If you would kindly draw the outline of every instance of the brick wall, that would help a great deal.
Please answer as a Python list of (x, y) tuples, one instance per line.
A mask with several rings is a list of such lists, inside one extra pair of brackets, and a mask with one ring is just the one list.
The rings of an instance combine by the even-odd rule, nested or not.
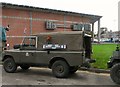
[[(9, 24), (10, 25), (10, 29), (11, 29), (8, 33), (7, 31), (7, 36), (19, 36), (30, 35), (30, 30), (32, 27), (32, 34), (38, 33), (41, 32), (49, 32), (58, 31), (62, 31), (67, 30), (65, 31), (71, 31), (70, 25), (74, 23), (81, 23), (79, 22), (85, 23), (89, 23), (89, 19), (84, 17), (72, 16), (65, 16), (61, 14), (54, 13), (48, 12), (41, 12), (33, 11), (32, 14), (32, 20), (31, 22), (30, 15), (31, 13), (27, 10), (22, 10), (7, 8), (3, 8), (2, 11), (2, 25), (5, 26)], [(67, 29), (65, 28), (58, 28), (54, 30), (46, 30), (45, 27), (45, 21), (47, 20), (51, 20), (55, 21), (56, 24), (66, 24), (64, 25), (69, 26)], [(17, 38), (19, 39), (8, 38), (7, 44), (8, 42), (12, 48), (14, 44), (17, 44), (21, 42), (21, 39)], [(24, 34), (24, 30), (26, 29), (26, 34)], [(32, 26), (31, 24), (32, 22)]]

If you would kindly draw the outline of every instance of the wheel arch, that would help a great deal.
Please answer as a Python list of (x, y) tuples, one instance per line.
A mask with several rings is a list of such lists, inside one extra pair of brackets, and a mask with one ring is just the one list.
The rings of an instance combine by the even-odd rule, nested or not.
[(13, 56), (9, 55), (5, 55), (2, 60), (3, 61), (8, 58), (12, 58), (14, 60)]
[(65, 58), (61, 57), (53, 57), (49, 62), (49, 66), (47, 67), (51, 68), (53, 63), (56, 61), (61, 60), (65, 61), (68, 65), (69, 67), (69, 64)]

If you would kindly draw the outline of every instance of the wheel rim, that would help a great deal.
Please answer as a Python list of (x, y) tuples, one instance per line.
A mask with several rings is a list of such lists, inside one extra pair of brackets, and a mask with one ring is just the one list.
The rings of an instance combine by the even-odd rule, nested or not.
[(64, 71), (64, 67), (61, 65), (60, 65), (56, 67), (55, 70), (57, 73), (63, 73)]
[(6, 68), (8, 70), (14, 69), (13, 68), (13, 64), (9, 61), (8, 63), (7, 61)]

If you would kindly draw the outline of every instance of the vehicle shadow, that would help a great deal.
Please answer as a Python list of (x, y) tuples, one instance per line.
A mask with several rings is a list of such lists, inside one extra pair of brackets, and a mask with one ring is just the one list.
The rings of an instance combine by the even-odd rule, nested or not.
[(20, 68), (18, 68), (16, 72), (17, 73), (26, 75), (30, 75), (43, 76), (53, 77), (52, 71), (50, 69), (44, 68), (31, 68), (27, 70), (23, 70)]
[[(16, 72), (17, 73), (31, 76), (35, 75), (36, 76), (44, 76), (54, 78), (56, 77), (52, 74), (52, 70), (47, 68), (31, 68), (27, 70), (23, 70), (20, 68), (18, 68)], [(73, 79), (78, 80), (83, 80), (83, 81), (87, 79), (86, 76), (87, 75), (83, 75), (79, 73), (81, 72), (77, 72), (73, 74), (68, 74), (70, 75), (66, 78), (59, 78), (62, 79), (70, 79), (75, 80)]]

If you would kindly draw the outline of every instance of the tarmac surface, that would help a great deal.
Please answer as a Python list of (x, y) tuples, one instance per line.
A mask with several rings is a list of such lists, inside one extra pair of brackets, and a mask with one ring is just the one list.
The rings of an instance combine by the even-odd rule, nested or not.
[(1, 65), (0, 68), (2, 71), (2, 76), (1, 74), (0, 79), (2, 79), (2, 85), (116, 85), (111, 79), (109, 75), (110, 74), (100, 73), (94, 73), (86, 71), (78, 71), (74, 74), (73, 75), (69, 75), (69, 77), (67, 78), (60, 78), (62, 79), (54, 77), (51, 70), (47, 68), (41, 68), (31, 67), (29, 70), (25, 71), (24, 71), (20, 68), (19, 67), (15, 73), (6, 73), (2, 67)]

